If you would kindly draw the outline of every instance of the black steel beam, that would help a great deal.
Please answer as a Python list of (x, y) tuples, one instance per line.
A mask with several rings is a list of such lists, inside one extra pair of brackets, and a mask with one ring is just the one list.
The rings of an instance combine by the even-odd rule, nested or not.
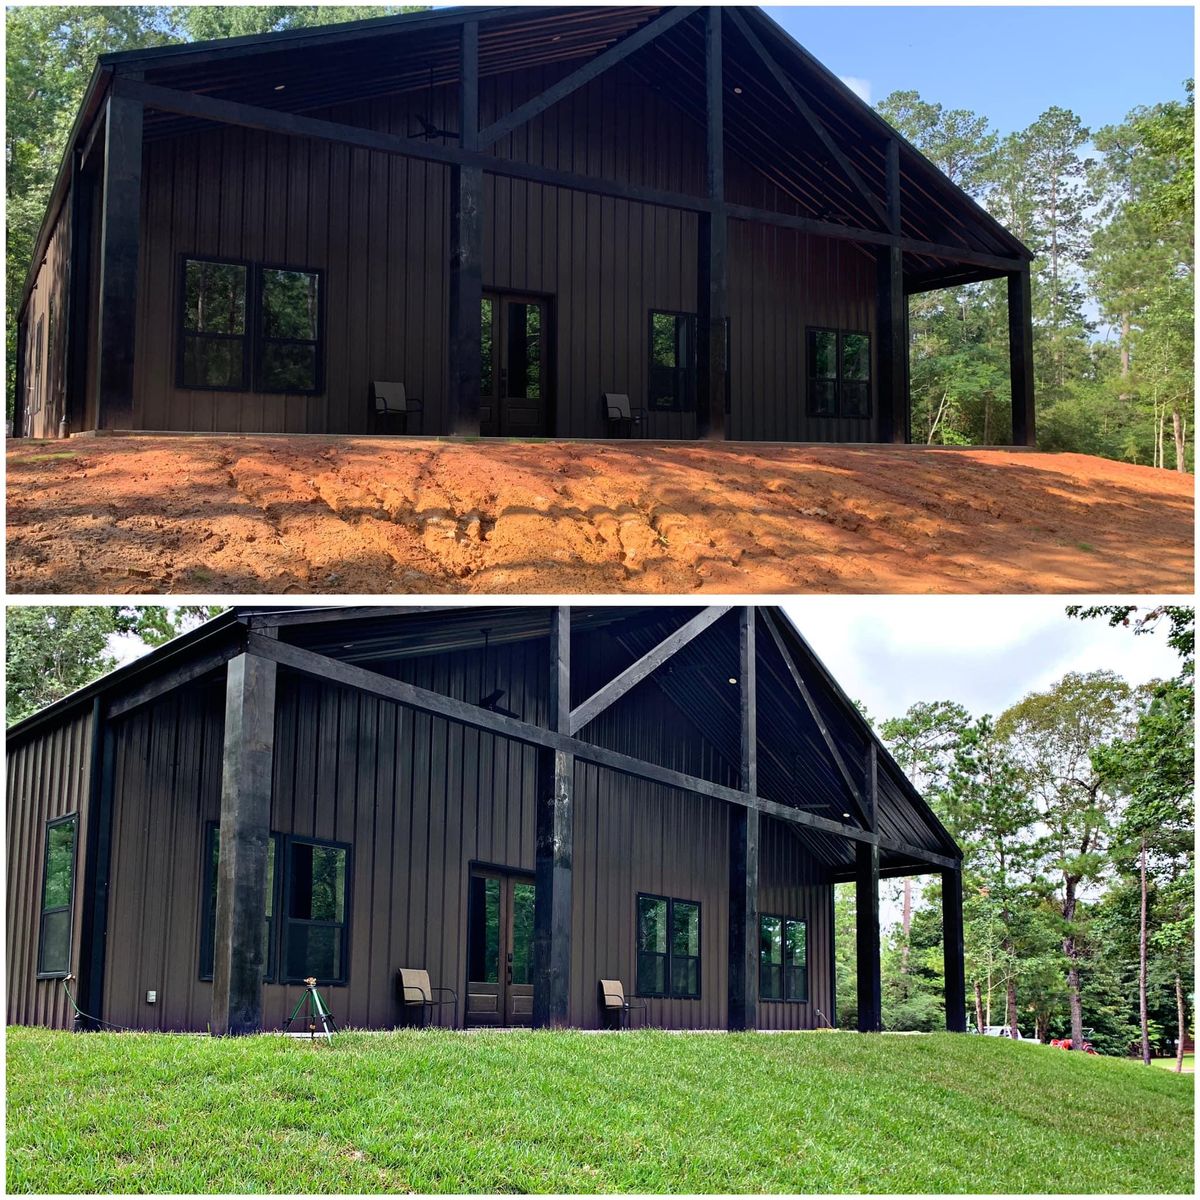
[(79, 1006), (85, 1016), (77, 1020), (79, 1027), (92, 1030), (103, 1028), (103, 1002), (106, 955), (114, 782), (115, 742), (112, 729), (103, 717), (101, 697), (93, 699), (86, 842), (83, 860), (83, 894), (77, 993)]
[[(567, 751), (542, 748), (538, 751), (536, 815), (533, 1026), (538, 1027), (562, 1027), (569, 1024), (572, 904), (574, 755)], [(563, 733), (569, 720), (570, 674), (570, 609), (560, 605), (551, 614), (549, 669), (549, 723), (553, 732)]]
[(885, 227), (888, 222), (888, 214), (884, 206), (867, 185), (836, 142), (825, 126), (772, 57), (735, 7), (729, 7), (729, 15), (755, 54), (761, 61), (793, 107), (810, 128), (827, 153)]
[(616, 752), (563, 733), (555, 732), (469, 703), (445, 696), (287, 643), (250, 633), (247, 639), (247, 651), (331, 684), (352, 688), (477, 729), (534, 746), (571, 753), (578, 758), (627, 775), (758, 811), (783, 821), (859, 841), (875, 843), (879, 840), (875, 833), (836, 822), (798, 808)]
[(1007, 274), (1009, 331), (1011, 402), (1012, 408), (1012, 441), (1014, 445), (1036, 446), (1036, 432), (1031, 285), (1029, 265), (1025, 263), (1019, 270), (1011, 271)]
[(112, 94), (107, 101), (102, 189), (99, 271), (98, 345), (96, 351), (97, 429), (127, 429), (133, 427), (134, 344), (136, 319), (140, 231), (143, 106), (139, 100)]
[(486, 148), (517, 129), (595, 79), (696, 12), (699, 6), (680, 6), (669, 9), (638, 30), (628, 35), (606, 50), (519, 107), (490, 125), (479, 134), (479, 148)]
[(172, 691), (213, 673), (243, 651), (241, 647), (235, 640), (230, 643), (191, 661), (170, 669), (157, 671), (149, 680), (126, 691), (114, 694), (106, 701), (105, 716), (110, 719), (120, 717)]
[(856, 939), (858, 1026), (860, 1032), (878, 1032), (882, 1029), (881, 954), (879, 903), (879, 846), (859, 844), (856, 849)]
[(730, 611), (730, 606), (709, 606), (665, 638), (639, 659), (607, 683), (570, 713), (568, 723), (562, 731), (575, 734), (633, 688), (643, 681), (679, 651)]
[[(907, 441), (909, 423), (907, 313), (907, 298), (904, 287), (903, 249), (897, 244), (881, 248), (877, 253), (876, 333), (877, 337), (877, 395), (880, 441), (900, 444)], [(888, 140), (885, 158), (887, 221), (889, 231), (899, 237), (902, 230), (900, 186), (899, 143), (895, 138)]]
[(942, 871), (943, 938), (946, 1028), (950, 1032), (966, 1032), (966, 992), (963, 911), (962, 871), (957, 869)]
[(262, 1028), (263, 930), (266, 911), (266, 889), (275, 724), (276, 663), (248, 652), (227, 663), (226, 695), (212, 997), (211, 1031), (215, 1035), (241, 1035), (259, 1032)]
[[(369, 149), (450, 166), (457, 164), (481, 167), (487, 173), (593, 194), (691, 212), (706, 213), (714, 210), (710, 198), (617, 182), (506, 159), (456, 146), (445, 146), (295, 114), (152, 85), (122, 77), (114, 81), (112, 94), (141, 100), (147, 107), (202, 120)], [(724, 206), (726, 217), (795, 230), (817, 236), (876, 245), (891, 245), (898, 239), (890, 232), (869, 230), (727, 202)], [(898, 243), (907, 251), (1008, 272), (1025, 265), (1021, 258), (998, 256), (953, 246), (900, 238)]]
[[(484, 226), (484, 197), (483, 172), (480, 166), (459, 164), (452, 167), (450, 185), (450, 254), (447, 396), (450, 415), (450, 432), (462, 436), (480, 435), (482, 266)], [(465, 152), (477, 150), (479, 101), (479, 23), (467, 20), (461, 28), (460, 145)]]
[(728, 308), (728, 219), (725, 208), (724, 129), (723, 109), (724, 85), (722, 6), (712, 4), (705, 13), (706, 143), (706, 192), (712, 208), (698, 216), (698, 259), (697, 434), (702, 438), (718, 440), (726, 437), (725, 420), (726, 376), (729, 368), (726, 359)]
[[(728, 1026), (730, 1030), (757, 1029), (758, 941), (759, 812), (751, 807), (730, 808), (729, 936), (728, 987)], [(739, 638), (740, 783), (742, 791), (751, 796), (757, 795), (757, 691), (755, 610), (751, 605), (738, 610)]]
[(406, 606), (362, 605), (343, 607), (312, 607), (284, 612), (251, 613), (241, 619), (248, 629), (273, 628), (400, 616), (458, 610), (461, 606), (439, 605), (410, 605)]
[(82, 151), (73, 152), (69, 216), (70, 230), (65, 353), (66, 370), (64, 411), (67, 432), (80, 432), (85, 419), (88, 358), (88, 333), (91, 287), (90, 281), (92, 242), (92, 191), (95, 179), (82, 168)]
[(774, 616), (770, 611), (764, 610), (764, 622), (783, 660), (784, 664), (842, 779), (848, 799), (866, 828), (875, 829), (868, 812), (866, 800), (856, 784), (835, 741), (830, 732), (795, 661), (776, 624)]

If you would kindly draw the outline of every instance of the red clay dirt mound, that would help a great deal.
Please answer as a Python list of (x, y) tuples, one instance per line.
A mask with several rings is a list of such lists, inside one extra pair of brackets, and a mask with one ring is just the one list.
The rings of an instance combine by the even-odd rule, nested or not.
[(364, 438), (133, 436), (64, 442), (13, 442), (8, 452), (8, 585), (14, 593), (568, 593), (1191, 592), (1193, 585), (1193, 478), (1084, 456), (996, 451), (712, 444), (452, 443)]

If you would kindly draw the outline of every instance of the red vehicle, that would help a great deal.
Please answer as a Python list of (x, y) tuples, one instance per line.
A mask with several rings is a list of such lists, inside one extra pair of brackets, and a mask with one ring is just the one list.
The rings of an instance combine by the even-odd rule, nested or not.
[[(1073, 1049), (1073, 1042), (1071, 1038), (1063, 1038), (1061, 1039), (1051, 1039), (1050, 1044), (1051, 1046), (1067, 1050)], [(1085, 1038), (1081, 1048), (1084, 1053), (1094, 1055), (1098, 1054), (1091, 1043)]]

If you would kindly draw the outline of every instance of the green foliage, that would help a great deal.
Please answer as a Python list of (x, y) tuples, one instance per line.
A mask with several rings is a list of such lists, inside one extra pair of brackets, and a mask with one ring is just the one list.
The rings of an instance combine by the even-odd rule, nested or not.
[(1190, 1081), (1122, 1062), (988, 1039), (940, 1034), (922, 1038), (852, 1037), (836, 1033), (721, 1037), (644, 1031), (598, 1036), (559, 1031), (482, 1036), (433, 1030), (339, 1035), (330, 1047), (269, 1036), (230, 1039), (8, 1030), (7, 1184), (9, 1192), (336, 1193), (943, 1193), (1188, 1193), (1192, 1187), (1194, 1098)]
[(73, 607), (13, 606), (6, 610), (6, 719), (8, 726), (83, 686), (116, 666), (109, 644), (113, 635), (128, 635), (140, 639), (148, 647), (156, 646), (223, 610), (223, 606), (77, 606)]
[[(952, 179), (975, 197), (1035, 252), (1032, 266), (1035, 382), (1040, 446), (1186, 470), (1191, 467), (1194, 406), (1192, 85), (1187, 83), (1187, 99), (1136, 109), (1123, 124), (1091, 133), (1073, 112), (1052, 106), (1027, 128), (1000, 137), (982, 116), (928, 102), (913, 91), (894, 92), (879, 104), (880, 112)], [(1002, 443), (1009, 439), (1007, 297), (1002, 280), (913, 295), (909, 303), (913, 439), (951, 445)], [(1116, 340), (1100, 339), (1087, 314), (1091, 300)]]

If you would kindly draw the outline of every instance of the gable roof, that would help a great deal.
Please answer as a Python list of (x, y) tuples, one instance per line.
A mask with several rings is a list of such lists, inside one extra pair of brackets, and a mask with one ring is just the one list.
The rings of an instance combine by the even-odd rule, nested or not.
[[(480, 22), (480, 70), (482, 78), (537, 66), (554, 67), (594, 57), (667, 11), (661, 7), (458, 7), (198, 43), (186, 43), (104, 55), (98, 61), (72, 130), (39, 236), (22, 297), (23, 309), (69, 184), (72, 151), (88, 134), (114, 75), (136, 74), (149, 83), (288, 112), (313, 112), (356, 101), (455, 83), (458, 77), (458, 30), (466, 20)], [(1033, 256), (1021, 242), (941, 172), (761, 9), (747, 7), (736, 10), (830, 132), (871, 190), (882, 196), (886, 166), (882, 140), (895, 137), (900, 144), (903, 233), (919, 241), (1025, 260)], [(763, 174), (782, 197), (789, 213), (858, 226), (869, 219), (869, 205), (830, 163), (739, 30), (731, 29), (726, 39), (727, 82), (740, 75), (739, 93), (727, 96), (725, 127), (728, 148)], [(703, 27), (695, 15), (640, 50), (624, 64), (648, 86), (659, 90), (703, 126)], [(988, 278), (997, 270), (966, 266), (935, 255), (906, 252), (905, 273), (911, 290)], [(148, 111), (145, 128), (147, 139), (205, 127), (203, 122)]]

